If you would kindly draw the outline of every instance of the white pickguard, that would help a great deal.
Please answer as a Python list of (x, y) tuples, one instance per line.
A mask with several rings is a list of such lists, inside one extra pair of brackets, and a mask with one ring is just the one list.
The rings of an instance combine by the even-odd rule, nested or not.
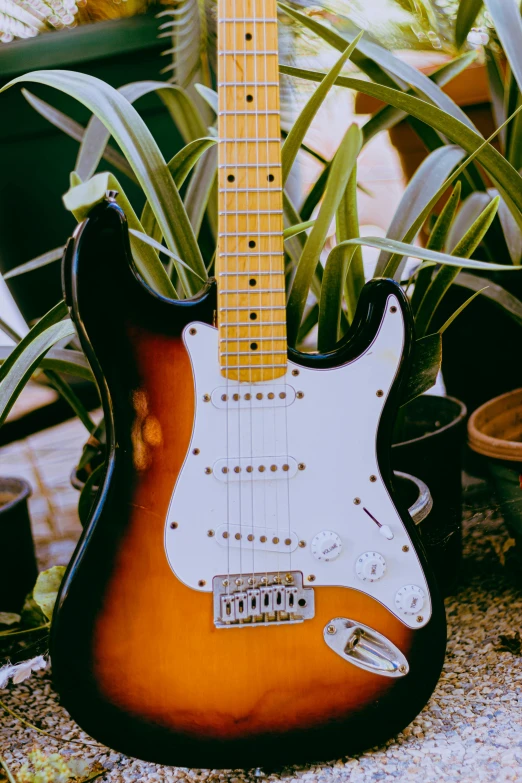
[[(408, 627), (417, 628), (427, 624), (431, 614), (430, 593), (419, 559), (381, 478), (377, 461), (376, 438), (380, 417), (400, 363), (404, 341), (404, 321), (398, 301), (391, 295), (377, 336), (367, 351), (355, 360), (339, 368), (317, 370), (289, 364), (287, 374), (276, 381), (251, 385), (253, 401), (243, 401), (245, 385), (223, 379), (218, 361), (218, 330), (203, 323), (190, 324), (182, 335), (192, 362), (195, 385), (196, 407), (191, 445), (172, 496), (165, 529), (165, 543), (168, 561), (176, 577), (192, 589), (211, 592), (214, 575), (302, 571), (305, 586), (340, 585), (363, 591), (382, 603)], [(333, 531), (342, 541), (342, 552), (334, 561), (317, 560), (310, 549), (313, 538), (323, 531)], [(361, 581), (356, 571), (357, 560), (365, 552), (377, 552), (385, 559), (386, 573), (377, 581)], [(398, 609), (396, 595), (404, 586), (418, 586), (424, 595), (422, 610), (408, 614)], [(272, 394), (277, 401), (281, 392), (287, 405), (258, 401), (254, 393)], [(394, 533), (391, 541), (384, 537), (365, 510)], [(270, 546), (264, 549), (259, 539), (264, 529)], [(223, 540), (223, 532), (228, 530), (233, 543)], [(240, 393), (241, 402), (233, 401), (234, 393)], [(267, 469), (260, 474), (259, 466), (265, 463)], [(283, 470), (287, 456), (292, 462)], [(232, 467), (242, 468), (238, 475)]]

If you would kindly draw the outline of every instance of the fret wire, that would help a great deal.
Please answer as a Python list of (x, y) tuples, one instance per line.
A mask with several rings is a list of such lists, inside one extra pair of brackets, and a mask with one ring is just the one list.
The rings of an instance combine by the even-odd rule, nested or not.
[(261, 311), (267, 311), (286, 310), (286, 304), (276, 305), (255, 305), (253, 304), (248, 306), (238, 306), (220, 307), (219, 310), (221, 312), (227, 312), (248, 311), (252, 310)]
[[(230, 187), (226, 188), (219, 188), (219, 192), (227, 193), (227, 192), (231, 193), (248, 192), (256, 193), (263, 192), (277, 192), (272, 188), (239, 188)], [(252, 210), (252, 214), (256, 214), (255, 210)]]
[[(221, 338), (219, 342), (245, 342), (253, 340), (252, 335), (247, 337), (233, 337)], [(286, 342), (286, 336), (275, 337), (273, 336), (260, 336), (255, 338), (257, 342), (264, 341), (282, 341)]]
[[(226, 252), (219, 252), (218, 255), (221, 256), (254, 256), (258, 257), (263, 256), (277, 256), (284, 255), (284, 251), (271, 251), (252, 253), (244, 251), (228, 251)], [(283, 269), (276, 273), (283, 274)], [(230, 272), (230, 274), (238, 274), (235, 272)], [(228, 274), (228, 272), (224, 272), (221, 274)]]
[(253, 327), (276, 326), (286, 326), (286, 320), (281, 321), (264, 321), (259, 323), (247, 322), (243, 321), (239, 322), (225, 322), (220, 325), (224, 328), (233, 327)]
[(269, 163), (228, 163), (220, 164), (217, 168), (231, 168), (229, 167), (238, 168), (258, 168), (262, 167), (271, 168), (280, 168), (282, 164), (278, 162), (274, 162), (272, 163), (268, 162)]
[(242, 17), (235, 18), (221, 18), (217, 23), (233, 22), (231, 23), (250, 22), (263, 24), (268, 23), (272, 23), (277, 24), (277, 18), (266, 19), (254, 17), (246, 18), (240, 18)]
[(242, 143), (254, 143), (281, 142), (281, 137), (270, 137), (266, 138), (254, 137), (251, 138), (247, 137), (241, 137), (237, 138), (219, 138), (217, 143), (225, 143), (223, 144), (231, 143), (235, 144)]
[(247, 354), (242, 351), (221, 351), (222, 356), (250, 356), (287, 355), (287, 350), (263, 351), (257, 351), (256, 349), (255, 353), (249, 353)]
[(287, 291), (283, 288), (263, 289), (255, 289), (247, 288), (249, 289), (229, 290), (222, 290), (221, 293), (223, 295), (228, 295), (249, 294), (247, 295), (254, 294), (280, 293), (284, 294)]
[(280, 85), (279, 81), (254, 82), (250, 81), (228, 81), (224, 82), (218, 82), (218, 87), (225, 87), (242, 86), (240, 87), (247, 86), (259, 87), (268, 86), (278, 86)]
[(236, 111), (219, 111), (218, 116), (241, 115), (242, 116), (252, 116), (257, 117), (261, 115), (278, 115), (280, 111), (272, 110), (268, 110), (260, 109), (256, 111), (252, 110)]
[(285, 366), (286, 362), (281, 362), (277, 364), (247, 364), (231, 365), (227, 363), (222, 369), (225, 370), (255, 369), (276, 368), (280, 368)]
[(231, 237), (251, 236), (253, 234), (256, 236), (283, 236), (283, 231), (273, 231), (265, 232), (253, 230), (254, 231), (242, 232), (219, 232), (218, 236), (226, 238)]
[(264, 51), (254, 50), (221, 50), (223, 51), (218, 51), (218, 55), (227, 55), (260, 56), (264, 57), (267, 56), (278, 55), (278, 50), (268, 50)]

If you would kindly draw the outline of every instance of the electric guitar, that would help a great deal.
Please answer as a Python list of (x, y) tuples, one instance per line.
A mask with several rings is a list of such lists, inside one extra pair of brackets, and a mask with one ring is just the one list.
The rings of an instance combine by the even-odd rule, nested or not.
[(391, 280), (375, 280), (365, 286), (350, 332), (331, 353), (309, 355), (287, 347), (286, 331), (276, 9), (276, 0), (219, 0), (219, 242), (216, 276), (194, 300), (170, 301), (149, 290), (133, 263), (125, 217), (112, 194), (92, 211), (68, 245), (63, 267), (65, 297), (102, 395), (108, 438), (107, 472), (89, 521), (68, 569), (53, 618), (51, 645), (54, 679), (64, 705), (87, 733), (118, 751), (169, 765), (236, 768), (333, 758), (372, 746), (396, 734), (418, 714), (433, 692), (443, 662), (446, 638), (444, 609), (408, 512), (395, 503), (389, 461), (390, 437), (412, 341), (412, 321), (402, 289)]

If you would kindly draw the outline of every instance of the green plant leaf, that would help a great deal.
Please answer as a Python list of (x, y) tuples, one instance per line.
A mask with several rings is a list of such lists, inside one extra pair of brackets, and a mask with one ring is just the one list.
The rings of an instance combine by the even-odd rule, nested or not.
[(19, 614), (8, 612), (0, 612), (0, 625), (7, 626), (14, 625), (20, 623), (21, 617)]
[[(209, 200), (213, 192), (217, 177), (217, 148), (212, 148), (205, 152), (203, 156), (197, 163), (192, 177), (189, 183), (184, 200), (186, 211), (196, 236), (200, 235), (199, 234), (206, 210), (210, 207)], [(213, 203), (212, 207), (217, 206)]]
[[(146, 95), (155, 92), (163, 102), (186, 143), (206, 134), (206, 127), (194, 103), (188, 94), (179, 86), (158, 81), (140, 81), (127, 84), (119, 88), (118, 92), (132, 104)], [(109, 141), (111, 135), (109, 130), (95, 114), (88, 123), (82, 143), (78, 153), (75, 168), (83, 181), (90, 179), (95, 173)]]
[[(426, 245), (428, 249), (439, 251), (443, 250), (446, 244), (446, 240), (457, 210), (460, 201), (461, 187), (460, 181), (457, 182), (447, 202), (444, 206), (437, 220)], [(433, 273), (433, 266), (426, 264), (417, 270), (415, 283), (411, 301), (412, 312), (416, 315), (418, 309), (431, 282)]]
[[(171, 258), (175, 261), (176, 267), (185, 267), (187, 266), (180, 257), (173, 253), (158, 242), (146, 234), (133, 228), (129, 228), (129, 234), (141, 243), (153, 248), (159, 252), (163, 253)], [(205, 283), (207, 278), (201, 278), (202, 282)]]
[(216, 115), (218, 114), (218, 93), (213, 89), (203, 84), (196, 83), (194, 86), (195, 89), (199, 94), (207, 103)]
[[(415, 320), (416, 332), (419, 336), (424, 336), (439, 305), (460, 271), (459, 267), (442, 266), (435, 275), (428, 288), (419, 307)], [(499, 197), (496, 197), (481, 213), (454, 249), (452, 255), (464, 258), (469, 258), (480, 244), (498, 211)]]
[(461, 206), (451, 227), (447, 237), (446, 248), (452, 248), (459, 242), (487, 206), (491, 203), (492, 197), (486, 192), (474, 192), (463, 201)]
[[(359, 228), (357, 198), (357, 164), (355, 164), (349, 179), (347, 186), (340, 202), (336, 215), (336, 234), (337, 242), (341, 243), (348, 239), (360, 236)], [(338, 282), (344, 289), (347, 313), (347, 324), (351, 323), (353, 319), (361, 291), (365, 283), (365, 278), (361, 246), (357, 247), (347, 265), (344, 277)]]
[(362, 135), (358, 126), (352, 125), (345, 135), (337, 151), (333, 160), (328, 183), (320, 209), (314, 225), (307, 239), (295, 274), (290, 293), (287, 309), (288, 335), (288, 341), (290, 345), (294, 345), (297, 338), (308, 294), (330, 225), (336, 213), (361, 147)]
[(351, 44), (345, 46), (341, 56), (326, 75), (319, 86), (312, 95), (294, 123), (283, 144), (281, 153), (282, 157), (282, 180), (284, 185), (287, 179), (297, 154), (300, 149), (309, 128), (313, 120), (327, 96), (336, 79), (340, 73), (344, 65), (349, 58), (363, 34), (362, 31)]
[[(132, 105), (116, 90), (98, 78), (71, 71), (55, 70), (33, 72), (16, 78), (3, 87), (0, 92), (22, 82), (35, 82), (59, 89), (79, 101), (98, 117), (109, 130), (131, 166), (151, 206), (168, 247), (179, 254), (200, 277), (205, 275), (205, 266), (191, 225), (179, 194), (163, 156), (146, 125)], [(181, 269), (181, 276), (187, 291), (194, 295), (200, 288), (196, 278)]]
[(65, 247), (63, 246), (54, 249), (37, 257), (6, 272), (3, 276), (4, 280), (10, 279), (42, 267), (61, 259), (62, 258)]
[(293, 225), (292, 225), (285, 229), (283, 233), (284, 239), (286, 241), (299, 234), (306, 231), (314, 225), (315, 220), (310, 220)]
[[(0, 382), (4, 380), (6, 376), (12, 369), (24, 352), (34, 338), (38, 336), (49, 327), (61, 321), (64, 317), (68, 315), (68, 309), (65, 302), (61, 301), (40, 319), (16, 346), (14, 349), (10, 350), (9, 358), (4, 363), (0, 370)], [(14, 339), (19, 339), (19, 336), (15, 334)]]
[[(378, 110), (362, 127), (364, 140), (364, 144), (368, 143), (373, 137), (382, 131), (389, 130), (400, 122), (408, 117), (407, 113), (388, 105)], [(477, 52), (471, 51), (459, 56), (444, 64), (435, 71), (429, 75), (429, 78), (436, 83), (439, 87), (443, 87), (468, 67), (477, 57)], [(408, 90), (408, 95), (414, 95), (413, 90)]]
[[(195, 140), (186, 145), (169, 161), (168, 165), (178, 190), (181, 188), (190, 172), (196, 164), (204, 152), (211, 147), (217, 144), (217, 138), (204, 137)], [(159, 231), (157, 223), (151, 208), (148, 202), (146, 202), (141, 215), (141, 221), (144, 233), (159, 241), (161, 240), (161, 232)]]
[(446, 330), (461, 313), (470, 305), (472, 301), (480, 295), (488, 286), (478, 291), (470, 296), (446, 321), (438, 330), (441, 336)]
[(323, 352), (332, 350), (338, 342), (340, 335), (340, 320), (343, 290), (343, 286), (347, 271), (351, 263), (356, 248), (348, 245), (341, 243), (332, 249), (325, 264), (319, 305), (318, 328), (318, 351)]
[(407, 380), (402, 392), (402, 407), (427, 391), (435, 385), (442, 361), (442, 342), (440, 333), (435, 333), (414, 341)]
[[(419, 215), (423, 213), (427, 206), (431, 203), (434, 196), (446, 182), (449, 175), (462, 160), (466, 153), (458, 146), (451, 145), (440, 148), (429, 154), (419, 167), (409, 182), (393, 217), (387, 232), (387, 238), (402, 240), (405, 236), (410, 243), (416, 238), (408, 231)], [(390, 260), (390, 254), (382, 251), (376, 264), (375, 277), (383, 276)], [(401, 274), (403, 264), (397, 268), (397, 275)]]
[(455, 26), (455, 42), (458, 49), (461, 49), (467, 38), (468, 34), (476, 21), (477, 17), (483, 6), (483, 0), (460, 0), (457, 15)]
[[(96, 175), (87, 181), (70, 189), (63, 197), (65, 207), (74, 214), (79, 223), (86, 218), (95, 205), (105, 200), (108, 189), (117, 192), (117, 202), (124, 212), (129, 226), (129, 233), (132, 229), (142, 232), (143, 227), (117, 179), (110, 172), (103, 172)], [(177, 294), (156, 252), (149, 246), (136, 243), (131, 235), (130, 240), (135, 264), (142, 277), (151, 288), (166, 297), (171, 298), (177, 298)], [(191, 271), (191, 278), (195, 273)]]
[[(417, 98), (387, 87), (340, 75), (336, 81), (338, 85), (359, 91), (402, 109), (447, 136), (452, 142), (461, 146), (470, 154), (482, 147), (476, 157), (497, 184), (500, 193), (517, 221), (522, 223), (522, 177), (489, 142), (485, 144), (483, 138), (456, 119), (440, 109)], [(325, 74), (286, 66), (280, 66), (280, 72), (313, 81), (321, 81)]]
[[(66, 338), (71, 337), (76, 333), (72, 321), (66, 320), (52, 325), (41, 333), (34, 334), (32, 330), (13, 350), (9, 357), (0, 368), (2, 379), (0, 383), (0, 425), (4, 422), (13, 405), (43, 357), (48, 350), (57, 343)], [(9, 361), (16, 353), (18, 349), (22, 349), (13, 365), (3, 374)]]
[(62, 397), (68, 403), (75, 414), (85, 427), (89, 433), (93, 433), (97, 426), (90, 417), (88, 411), (74, 390), (67, 382), (63, 380), (57, 372), (49, 369), (46, 374), (53, 387), (57, 390)]
[[(360, 52), (369, 60), (374, 62), (385, 72), (399, 79), (402, 87), (406, 84), (414, 88), (423, 98), (428, 100), (469, 128), (474, 130), (474, 125), (462, 109), (433, 81), (419, 70), (397, 57), (388, 50), (375, 43), (363, 39), (357, 42), (356, 49)], [(280, 2), (280, 6), (287, 14), (301, 23), (339, 51), (345, 51), (347, 42), (355, 40), (354, 36), (347, 33), (345, 37), (337, 33), (317, 20), (315, 16), (308, 16)]]
[(501, 286), (487, 279), (475, 274), (460, 272), (455, 281), (455, 285), (479, 293), (484, 297), (488, 299), (500, 308), (519, 325), (522, 326), (522, 301)]
[[(86, 130), (82, 125), (25, 89), (20, 90), (24, 97), (31, 106), (42, 116), (53, 125), (81, 144), (84, 142)], [(132, 181), (137, 182), (136, 176), (127, 162), (124, 156), (116, 150), (109, 146), (106, 146), (102, 153), (102, 157), (108, 162), (131, 179)]]
[(522, 21), (520, 11), (520, 4), (515, 0), (484, 0), (485, 5), (493, 21), (496, 32), (499, 38), (520, 92), (522, 92)]
[(56, 566), (44, 571), (39, 574), (33, 591), (33, 597), (36, 603), (48, 620), (51, 620), (60, 585), (66, 570), (65, 566)]

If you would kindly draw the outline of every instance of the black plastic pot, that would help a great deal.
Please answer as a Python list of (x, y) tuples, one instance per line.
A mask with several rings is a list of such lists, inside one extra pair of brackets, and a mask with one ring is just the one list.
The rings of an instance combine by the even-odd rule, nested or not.
[[(0, 95), (0, 158), (2, 162), (2, 175), (0, 179), (0, 272), (5, 272), (41, 254), (65, 244), (76, 224), (74, 218), (63, 206), (62, 195), (68, 190), (70, 172), (74, 170), (79, 144), (53, 126), (30, 106), (23, 96), (18, 85)], [(116, 87), (135, 81), (161, 79), (160, 71), (167, 64), (161, 54), (168, 46), (168, 42), (158, 38), (159, 21), (150, 14), (94, 23), (0, 46), (0, 86), (21, 74), (40, 69), (70, 69), (97, 77)], [(62, 297), (59, 262), (54, 262), (26, 276), (15, 277), (7, 281), (13, 295), (27, 320), (39, 318)], [(182, 145), (181, 137), (158, 96), (152, 93), (138, 100), (136, 105), (168, 161)], [(79, 102), (56, 90), (37, 84), (27, 84), (27, 89), (85, 126), (91, 114)], [(144, 202), (140, 187), (104, 160), (100, 168), (115, 173), (139, 214)]]
[(462, 553), (462, 456), (465, 433), (466, 406), (457, 399), (432, 395), (424, 395), (409, 403), (402, 411), (400, 425), (392, 450), (392, 465), (394, 469), (417, 476), (429, 486), (433, 501), (433, 509), (421, 527), (421, 536), (430, 561), (442, 591), (447, 595), (455, 587)]
[(26, 595), (33, 587), (38, 573), (28, 507), (28, 499), (31, 493), (31, 489), (28, 483), (22, 479), (14, 478), (0, 478), (0, 541), (2, 541), (0, 567), (0, 611), (19, 612), (22, 607)]

